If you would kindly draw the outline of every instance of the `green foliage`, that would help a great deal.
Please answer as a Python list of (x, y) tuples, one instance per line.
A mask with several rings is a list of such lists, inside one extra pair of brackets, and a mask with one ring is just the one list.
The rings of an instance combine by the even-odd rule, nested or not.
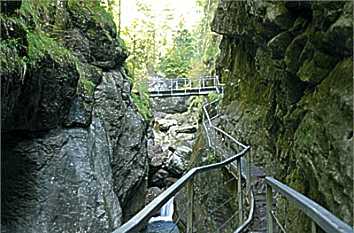
[(80, 14), (84, 16), (90, 16), (97, 24), (102, 26), (102, 28), (105, 24), (107, 27), (111, 29), (115, 29), (115, 25), (114, 23), (112, 14), (105, 9), (101, 4), (101, 1), (97, 0), (82, 1), (78, 0), (68, 0), (67, 4), (69, 9), (77, 14)]
[(195, 49), (196, 53), (195, 58), (192, 63), (192, 68), (188, 74), (192, 77), (199, 77), (205, 75), (213, 75), (215, 72), (215, 65), (219, 50), (220, 37), (216, 34), (210, 31), (210, 25), (212, 20), (214, 16), (213, 14), (215, 11), (218, 4), (218, 0), (196, 0), (197, 5), (199, 6), (204, 16), (201, 20), (198, 26), (193, 33), (195, 34), (196, 40), (198, 42)]
[(157, 74), (171, 78), (176, 77), (198, 77), (204, 75), (210, 74), (214, 68), (215, 61), (218, 51), (219, 37), (211, 33), (209, 26), (213, 16), (212, 13), (215, 9), (217, 5), (217, 0), (196, 0), (199, 7), (205, 16), (201, 18), (200, 24), (195, 29), (187, 29), (182, 17), (176, 31), (176, 28), (170, 26), (174, 24), (173, 9), (166, 2), (160, 16), (156, 18), (150, 5), (146, 1), (138, 0), (134, 0), (138, 9), (139, 15), (137, 19), (132, 21), (130, 25), (125, 27), (122, 31), (122, 35), (127, 43), (131, 55), (128, 59), (128, 66), (133, 76), (138, 77), (142, 77), (153, 76)]
[(211, 164), (219, 162), (219, 160), (217, 156), (212, 152), (208, 151), (207, 154), (207, 160), (208, 164)]
[(158, 40), (157, 32), (158, 34), (154, 16), (152, 13), (151, 6), (147, 4), (141, 0), (137, 0), (136, 2), (139, 13), (141, 13), (141, 19), (137, 20), (133, 20), (130, 26), (124, 28), (121, 32), (122, 36), (127, 43), (127, 46), (130, 52), (130, 56), (127, 60), (128, 65), (131, 75), (137, 78), (145, 77), (149, 75), (154, 75), (156, 70), (156, 64), (158, 61), (158, 49), (157, 38)]
[(30, 0), (32, 1), (26, 0), (28, 1), (22, 1), (20, 12), (22, 19), (27, 23), (23, 23), (29, 28), (32, 27), (37, 30), (44, 30), (44, 27), (49, 26), (51, 22), (50, 23), (48, 19), (54, 17), (50, 15), (50, 12), (54, 12), (53, 8), (55, 7), (55, 2), (48, 0)]
[(192, 65), (191, 63), (194, 56), (195, 51), (194, 46), (195, 42), (193, 36), (187, 29), (183, 29), (178, 31), (176, 36), (174, 39), (172, 48), (168, 49), (166, 56), (162, 58), (159, 67), (160, 70), (165, 76), (170, 78), (175, 77), (187, 77)]
[(136, 87), (138, 91), (139, 94), (132, 93), (132, 100), (138, 109), (139, 113), (142, 115), (145, 120), (149, 121), (152, 117), (151, 109), (150, 104), (150, 100), (148, 92), (148, 88), (146, 84), (144, 82), (140, 82), (138, 86)]
[(190, 102), (188, 106), (189, 106), (189, 111), (190, 111), (194, 108), (201, 109), (204, 103), (205, 99), (203, 96), (194, 96), (189, 100)]
[(95, 88), (96, 85), (91, 81), (87, 79), (80, 77), (78, 85), (79, 89), (80, 87), (82, 91), (83, 89), (84, 94), (88, 96), (92, 96), (94, 94)]
[(27, 32), (28, 46), (28, 56), (27, 58), (29, 63), (34, 63), (40, 60), (44, 57), (48, 55), (55, 61), (59, 63), (68, 62), (75, 62), (75, 58), (72, 54), (70, 50), (67, 49), (54, 39), (47, 36), (44, 32), (40, 31), (33, 32)]
[(219, 51), (218, 46), (220, 42), (220, 37), (210, 31), (210, 24), (215, 10), (217, 6), (217, 0), (198, 0), (197, 3), (204, 14), (204, 16), (201, 20), (199, 25), (193, 31), (187, 31), (184, 27), (183, 22), (180, 23), (178, 32), (173, 41), (172, 47), (168, 49), (166, 55), (160, 59), (161, 61), (157, 70), (169, 78), (181, 76), (184, 77), (192, 77), (190, 78), (199, 77), (205, 75), (209, 75), (214, 73), (216, 58)]
[(214, 93), (212, 92), (208, 94), (208, 101), (211, 102), (212, 102), (220, 98), (220, 94)]
[(40, 9), (45, 15), (46, 1), (41, 1), (32, 1), (33, 5), (28, 1), (24, 1), (21, 7), (20, 16), (12, 17), (5, 16), (0, 14), (1, 24), (5, 31), (15, 30), (16, 34), (12, 37), (1, 40), (0, 44), (1, 66), (1, 72), (9, 73), (13, 72), (25, 74), (24, 73), (28, 65), (34, 65), (44, 57), (48, 56), (58, 63), (65, 61), (74, 63), (75, 58), (69, 50), (65, 48), (62, 44), (55, 39), (49, 36), (49, 33), (46, 32), (41, 28)]
[(128, 29), (126, 28), (121, 32), (126, 37), (128, 42), (128, 46), (127, 46), (131, 53), (127, 61), (128, 66), (132, 76), (139, 78), (142, 77), (146, 77), (148, 74), (153, 75), (155, 70), (155, 64), (157, 63), (156, 48), (154, 42), (154, 31), (145, 31), (139, 25), (138, 27), (138, 22), (132, 23), (132, 27)]
[[(61, 11), (65, 9), (65, 4), (70, 11), (74, 11), (77, 16), (89, 17), (98, 25), (114, 28), (112, 17), (100, 4), (98, 0), (87, 1), (73, 0), (64, 1), (64, 5), (60, 5), (60, 1), (44, 0), (31, 0), (23, 1), (20, 9), (16, 15), (12, 16), (8, 16), (0, 14), (1, 25), (6, 33), (6, 35), (11, 34), (10, 38), (2, 38), (0, 45), (0, 73), (7, 74), (13, 73), (20, 74), (23, 79), (28, 66), (33, 66), (44, 59), (49, 58), (58, 63), (69, 63), (74, 64), (80, 76), (78, 87), (85, 95), (92, 95), (96, 86), (88, 77), (78, 58), (68, 49), (62, 44), (59, 31), (65, 29), (66, 25), (59, 24), (63, 21), (57, 19), (63, 16)], [(123, 40), (119, 40), (120, 45), (124, 45)]]
[[(2, 22), (1, 25), (5, 25), (11, 27), (15, 26), (17, 30), (22, 30), (24, 34), (19, 36), (22, 38), (12, 39), (6, 39), (1, 41), (0, 45), (1, 49), (1, 53), (6, 58), (11, 55), (14, 59), (2, 59), (2, 64), (5, 64), (7, 70), (14, 69), (18, 69), (18, 66), (24, 66), (27, 64), (33, 65), (44, 57), (47, 56), (51, 57), (54, 61), (59, 62), (67, 61), (75, 63), (75, 59), (70, 50), (66, 49), (57, 39), (50, 35), (51, 29), (53, 29), (52, 20), (53, 15), (55, 4), (53, 1), (47, 0), (35, 0), (31, 1), (23, 1), (19, 12), (19, 16), (14, 17), (0, 16)], [(27, 51), (21, 56), (19, 56), (20, 50)], [(27, 44), (23, 44), (25, 40)]]
[(19, 44), (17, 39), (9, 39), (11, 40), (7, 40), (1, 41), (0, 46), (0, 72), (3, 73), (9, 73), (13, 72), (20, 73), (25, 65), (23, 59), (19, 55), (20, 44)]

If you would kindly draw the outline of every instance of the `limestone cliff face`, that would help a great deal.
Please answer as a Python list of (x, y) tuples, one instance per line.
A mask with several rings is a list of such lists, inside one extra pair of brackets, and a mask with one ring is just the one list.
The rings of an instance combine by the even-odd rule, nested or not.
[(1, 227), (3, 233), (74, 232), (111, 232), (140, 208), (144, 204), (147, 170), (146, 134), (147, 126), (130, 99), (130, 83), (122, 65), (127, 56), (115, 30), (115, 26), (109, 14), (100, 6), (99, 1), (71, 1), (25, 1), (21, 2), (2, 1), (0, 58), (1, 64), (1, 173)]
[[(352, 2), (320, 2), (294, 1), (290, 2), (272, 1), (233, 1), (221, 0), (212, 25), (212, 30), (222, 35), (221, 50), (218, 65), (218, 71), (226, 85), (223, 103), (228, 118), (221, 125), (227, 129), (238, 139), (252, 146), (252, 154), (257, 164), (265, 166), (268, 172), (321, 204), (345, 221), (352, 224), (353, 206), (353, 105), (353, 86), (352, 27), (353, 23)], [(298, 217), (292, 221), (294, 226), (293, 230), (302, 225), (303, 219)], [(290, 208), (290, 217), (295, 215), (294, 211)]]

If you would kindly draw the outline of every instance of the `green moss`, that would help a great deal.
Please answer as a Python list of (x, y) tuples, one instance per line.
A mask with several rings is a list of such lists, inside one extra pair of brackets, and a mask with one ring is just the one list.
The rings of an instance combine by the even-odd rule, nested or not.
[(201, 109), (205, 100), (203, 96), (194, 96), (190, 98), (189, 101), (188, 107), (188, 111), (192, 111), (193, 108), (196, 108)]
[(9, 72), (21, 70), (27, 64), (34, 65), (45, 57), (49, 57), (56, 62), (61, 63), (75, 63), (77, 59), (72, 55), (71, 51), (65, 48), (57, 39), (50, 35), (51, 17), (50, 12), (54, 12), (55, 2), (48, 0), (34, 0), (30, 1), (23, 1), (19, 13), (16, 17), (11, 17), (0, 14), (1, 26), (5, 29), (6, 35), (10, 34), (10, 38), (3, 39), (0, 44), (2, 72)]
[(20, 46), (17, 39), (11, 39), (13, 40), (9, 40), (1, 41), (0, 46), (0, 71), (2, 74), (6, 73), (10, 73), (14, 72), (18, 73), (22, 72), (22, 68), (23, 68), (25, 64), (23, 60), (19, 55), (19, 46)]
[(101, 6), (100, 1), (94, 0), (86, 1), (72, 0), (68, 0), (67, 4), (69, 9), (70, 10), (75, 12), (84, 16), (90, 16), (96, 23), (101, 25), (102, 26), (106, 25), (109, 28), (114, 29), (115, 27), (112, 15), (105, 10), (103, 6)]
[(92, 96), (94, 93), (96, 85), (91, 81), (87, 79), (83, 78), (80, 77), (79, 81), (78, 88), (80, 88), (86, 96)]
[(206, 148), (204, 135), (200, 132), (199, 132), (197, 136), (197, 138), (193, 146), (191, 157), (190, 156), (189, 162), (188, 169), (190, 169), (194, 167), (199, 165), (203, 156), (205, 155), (205, 150)]
[(320, 83), (327, 75), (329, 71), (329, 69), (327, 68), (322, 68), (318, 66), (317, 65), (313, 59), (309, 59), (304, 62), (304, 63), (300, 68), (297, 74), (299, 78), (303, 81), (309, 81), (315, 83)]
[(138, 109), (139, 113), (143, 116), (144, 119), (148, 121), (151, 119), (152, 115), (150, 105), (150, 101), (148, 96), (147, 93), (143, 94), (143, 96), (136, 94), (132, 93), (132, 100), (135, 105)]
[(206, 158), (207, 164), (212, 164), (220, 161), (219, 160), (218, 156), (216, 156), (216, 154), (210, 151), (208, 151), (207, 154), (207, 160)]
[(44, 32), (39, 31), (35, 32), (27, 32), (28, 44), (28, 59), (29, 63), (34, 63), (39, 60), (48, 55), (55, 61), (59, 63), (68, 62), (74, 63), (76, 59), (72, 54), (71, 51), (62, 46), (59, 42), (48, 36)]
[(43, 18), (49, 15), (50, 9), (50, 8), (54, 6), (54, 5), (53, 1), (47, 0), (33, 0), (29, 1), (22, 1), (21, 7), (20, 10), (21, 15), (27, 18), (31, 18), (36, 27), (40, 27), (43, 23)]
[(136, 94), (132, 93), (132, 98), (133, 102), (138, 109), (139, 112), (144, 119), (147, 120), (151, 119), (152, 116), (150, 108), (150, 103), (148, 99), (140, 96)]

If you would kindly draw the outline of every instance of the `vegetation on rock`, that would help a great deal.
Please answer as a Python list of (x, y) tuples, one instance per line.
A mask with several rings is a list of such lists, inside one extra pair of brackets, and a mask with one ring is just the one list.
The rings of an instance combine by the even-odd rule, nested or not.
[[(348, 172), (353, 170), (352, 149), (353, 110), (352, 101), (353, 96), (352, 87), (352, 55), (348, 51), (352, 49), (352, 3), (331, 1), (325, 2), (291, 2), (281, 1), (271, 2), (221, 1), (212, 26), (213, 30), (223, 35), (221, 46), (221, 54), (218, 64), (218, 73), (226, 84), (223, 104), (229, 118), (221, 123), (226, 129), (230, 129), (235, 137), (250, 144), (255, 155), (255, 161), (258, 165), (268, 167), (268, 172), (316, 201), (350, 224), (353, 224), (353, 175)], [(288, 211), (288, 230), (296, 232), (310, 232), (308, 219), (302, 216), (294, 206), (289, 206)]]

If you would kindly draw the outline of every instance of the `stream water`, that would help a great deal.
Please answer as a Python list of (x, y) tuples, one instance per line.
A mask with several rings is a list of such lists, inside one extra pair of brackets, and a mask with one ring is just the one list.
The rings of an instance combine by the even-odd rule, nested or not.
[(172, 197), (160, 210), (160, 216), (154, 217), (152, 217), (149, 221), (149, 223), (145, 232), (148, 233), (179, 233), (177, 226), (173, 221), (174, 205), (174, 198)]

